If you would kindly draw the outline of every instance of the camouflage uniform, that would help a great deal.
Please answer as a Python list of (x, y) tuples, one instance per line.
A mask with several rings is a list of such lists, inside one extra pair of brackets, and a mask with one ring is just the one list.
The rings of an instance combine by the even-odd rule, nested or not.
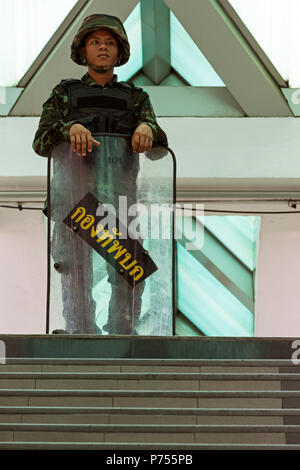
[[(79, 121), (73, 121), (67, 122), (64, 120), (68, 112), (68, 94), (65, 88), (61, 85), (57, 85), (53, 90), (49, 98), (43, 105), (43, 109), (39, 123), (38, 129), (34, 137), (33, 148), (35, 152), (41, 156), (50, 157), (52, 148), (61, 142), (66, 141), (70, 141), (69, 136), (69, 132), (72, 125)], [(146, 123), (151, 127), (153, 134), (153, 142), (166, 147), (168, 144), (166, 135), (158, 124), (147, 92), (137, 86), (132, 89), (134, 106), (136, 117), (136, 127), (142, 123)], [(87, 72), (80, 80), (87, 85), (94, 87), (100, 87)], [(106, 84), (105, 87), (118, 87), (117, 75), (114, 74), (112, 81)]]
[[(67, 89), (60, 83), (53, 90), (49, 98), (43, 105), (43, 109), (38, 128), (34, 138), (33, 147), (36, 153), (42, 156), (49, 157), (53, 148), (62, 142), (70, 142), (69, 133), (71, 126), (81, 120), (67, 121), (69, 106)], [(120, 53), (118, 65), (123, 65), (128, 61), (130, 52), (127, 36), (122, 24), (118, 18), (106, 15), (92, 15), (85, 19), (73, 41), (71, 48), (71, 57), (78, 65), (84, 65), (84, 59), (81, 54), (81, 47), (86, 36), (92, 32), (104, 27), (108, 29), (115, 37), (118, 43)], [(158, 125), (148, 94), (142, 88), (131, 86), (132, 97), (136, 127), (142, 123), (148, 124), (152, 128), (153, 138), (153, 143), (164, 146), (168, 145), (166, 134)], [(125, 297), (127, 291), (121, 292), (119, 287), (112, 280), (112, 295), (110, 305), (110, 315), (108, 321), (108, 332), (128, 334), (132, 333), (122, 318), (122, 312), (117, 310), (121, 310), (119, 302), (123, 298), (124, 307), (122, 307), (123, 313), (126, 307), (129, 312), (130, 302)], [(101, 333), (93, 323), (94, 319), (95, 302), (89, 298), (90, 303), (89, 312), (86, 316), (86, 326), (85, 331), (77, 331), (76, 326), (68, 328), (70, 333)], [(73, 286), (69, 285), (70, 277), (62, 275), (63, 298), (71, 294)], [(81, 79), (82, 83), (89, 86), (102, 88), (87, 72)], [(87, 292), (92, 285), (92, 273), (87, 275), (82, 280)], [(113, 75), (112, 80), (103, 87), (122, 87), (117, 80), (117, 75)], [(54, 260), (59, 250), (59, 242), (56, 247), (53, 241), (52, 254)], [(135, 300), (136, 305), (140, 305), (143, 286), (140, 284), (140, 294)], [(109, 331), (109, 325), (115, 324), (113, 331)], [(108, 269), (111, 278), (115, 277), (111, 269)], [(72, 325), (71, 316), (69, 313), (69, 325)], [(44, 211), (46, 215), (47, 202), (45, 202)], [(140, 311), (136, 311), (134, 316), (138, 317)], [(78, 244), (78, 252), (83, 249)], [(59, 238), (54, 233), (54, 238), (58, 240)], [(122, 332), (118, 326), (122, 324)], [(113, 315), (119, 317), (114, 319)], [(64, 314), (67, 321), (68, 317)]]
[[(64, 87), (57, 85), (48, 99), (44, 104), (39, 126), (34, 139), (33, 148), (36, 153), (42, 156), (49, 156), (53, 147), (62, 141), (69, 141), (69, 131), (72, 125), (78, 121), (64, 122), (68, 111), (68, 96)], [(101, 28), (109, 30), (115, 37), (118, 43), (120, 52), (118, 66), (124, 65), (129, 60), (130, 52), (130, 48), (125, 30), (121, 22), (117, 17), (99, 14), (97, 15), (92, 15), (86, 18), (74, 39), (71, 48), (71, 59), (79, 65), (85, 65), (85, 61), (81, 54), (80, 49), (87, 35)], [(153, 134), (153, 142), (164, 146), (168, 145), (166, 134), (158, 125), (149, 97), (146, 91), (139, 87), (132, 86), (134, 108), (136, 119), (136, 127), (142, 123), (146, 123), (151, 127)], [(100, 87), (87, 72), (81, 79), (84, 84), (94, 87)], [(118, 87), (117, 75), (114, 75), (112, 81), (104, 86), (106, 87)]]

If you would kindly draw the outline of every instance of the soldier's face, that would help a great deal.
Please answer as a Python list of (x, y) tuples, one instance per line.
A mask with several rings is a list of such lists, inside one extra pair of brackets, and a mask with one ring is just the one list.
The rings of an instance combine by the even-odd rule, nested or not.
[(114, 37), (109, 31), (104, 29), (100, 29), (90, 34), (86, 39), (84, 49), (84, 53), (88, 65), (96, 68), (100, 67), (99, 68), (111, 66), (115, 66), (118, 60), (119, 53), (119, 49), (117, 41)]

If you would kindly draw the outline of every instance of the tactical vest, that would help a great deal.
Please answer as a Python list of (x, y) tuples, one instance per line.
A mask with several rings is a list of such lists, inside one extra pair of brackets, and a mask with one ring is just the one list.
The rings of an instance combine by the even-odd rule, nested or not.
[(136, 126), (132, 95), (132, 90), (134, 86), (125, 82), (117, 82), (119, 86), (114, 86), (105, 88), (88, 86), (77, 79), (67, 79), (59, 82), (68, 92), (68, 99), (69, 107), (66, 119), (68, 121), (76, 120), (87, 128), (93, 133), (98, 132), (109, 133), (128, 134), (132, 135)]

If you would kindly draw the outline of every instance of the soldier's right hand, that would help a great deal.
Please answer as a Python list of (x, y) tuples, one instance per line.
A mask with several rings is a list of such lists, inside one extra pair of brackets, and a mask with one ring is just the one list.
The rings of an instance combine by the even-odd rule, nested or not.
[(69, 133), (71, 143), (73, 151), (76, 152), (80, 156), (86, 156), (86, 151), (91, 152), (93, 148), (93, 144), (99, 146), (100, 142), (96, 141), (92, 136), (90, 131), (81, 124), (77, 123), (71, 126)]

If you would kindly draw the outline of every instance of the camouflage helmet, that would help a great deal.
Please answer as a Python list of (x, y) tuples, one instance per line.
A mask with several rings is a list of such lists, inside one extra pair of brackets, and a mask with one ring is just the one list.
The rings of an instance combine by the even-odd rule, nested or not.
[(85, 18), (80, 28), (74, 38), (71, 47), (71, 59), (76, 63), (80, 65), (85, 65), (81, 53), (81, 49), (84, 45), (85, 38), (94, 31), (101, 29), (107, 29), (115, 36), (118, 43), (120, 52), (117, 66), (124, 65), (129, 60), (130, 54), (130, 47), (127, 35), (123, 25), (119, 18), (104, 14), (94, 14)]

